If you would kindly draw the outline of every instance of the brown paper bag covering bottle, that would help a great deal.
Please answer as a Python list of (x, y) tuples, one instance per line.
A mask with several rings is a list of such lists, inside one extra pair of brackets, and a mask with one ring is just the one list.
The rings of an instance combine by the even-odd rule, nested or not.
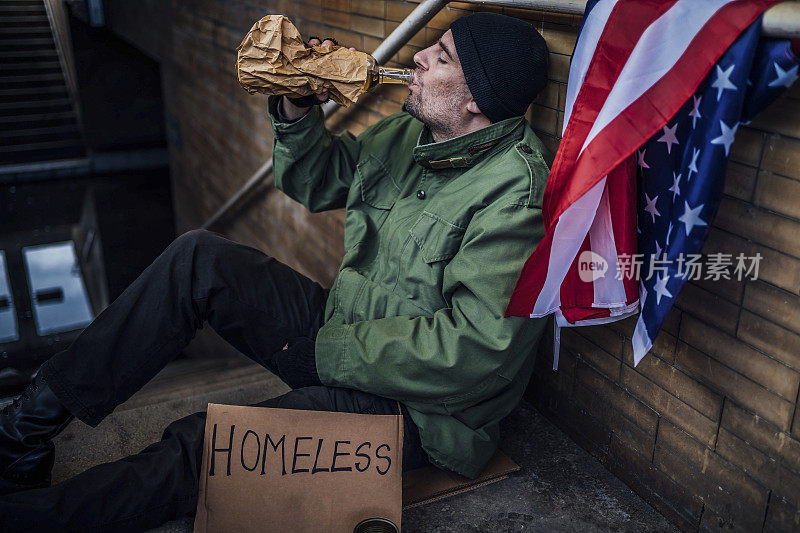
[(378, 66), (374, 58), (368, 54), (340, 46), (307, 46), (297, 29), (285, 15), (267, 15), (255, 23), (237, 49), (236, 71), (239, 82), (246, 91), (295, 97), (318, 93), (324, 88), (328, 89), (331, 99), (343, 106), (348, 106), (364, 92), (372, 89), (381, 83), (410, 83), (412, 74), (411, 69), (392, 69)]

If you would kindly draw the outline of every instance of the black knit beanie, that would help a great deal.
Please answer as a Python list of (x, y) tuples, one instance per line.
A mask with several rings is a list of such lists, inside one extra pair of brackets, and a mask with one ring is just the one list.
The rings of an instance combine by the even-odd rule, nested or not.
[(450, 25), (456, 49), (468, 87), (481, 112), (493, 122), (524, 114), (529, 105), (547, 83), (548, 50), (544, 39), (532, 25), (516, 18), (494, 13), (478, 12), (456, 20)]

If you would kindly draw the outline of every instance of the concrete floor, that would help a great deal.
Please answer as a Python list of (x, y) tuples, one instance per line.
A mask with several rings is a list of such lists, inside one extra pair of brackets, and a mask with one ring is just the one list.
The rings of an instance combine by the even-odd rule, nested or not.
[(531, 406), (524, 401), (501, 425), (501, 448), (520, 465), (521, 469), (506, 479), (451, 498), (409, 510), (403, 514), (404, 532), (510, 532), (515, 531), (546, 532), (636, 532), (640, 531), (659, 532), (678, 531), (668, 521)]
[[(522, 403), (502, 425), (502, 449), (521, 466), (521, 470), (505, 480), (450, 498), (408, 510), (403, 515), (403, 531), (408, 532), (492, 532), (523, 531), (546, 532), (575, 531), (676, 531), (671, 524), (528, 404)], [(135, 453), (160, 436), (162, 429), (172, 420), (204, 408), (208, 402), (240, 404), (253, 403), (288, 390), (279, 380), (258, 366), (230, 359), (220, 362), (177, 361), (94, 430), (79, 422), (72, 423), (58, 439), (54, 483), (63, 480), (93, 465)], [(192, 518), (167, 523), (156, 530), (160, 533), (184, 533), (192, 530)]]

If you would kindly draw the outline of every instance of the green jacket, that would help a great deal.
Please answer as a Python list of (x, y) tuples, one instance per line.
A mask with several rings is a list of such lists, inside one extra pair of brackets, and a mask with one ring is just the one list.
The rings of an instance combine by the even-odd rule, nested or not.
[(316, 338), (316, 364), (322, 383), (365, 391), (403, 402), (420, 431), (421, 442), (433, 463), (469, 477), (477, 477), (495, 450), (499, 436), (499, 421), (517, 405), (531, 376), (536, 348), (545, 324), (544, 319), (502, 317), (522, 266), (544, 234), (541, 205), (550, 160), (547, 151), (522, 117), (511, 118), (451, 140), (435, 143), (422, 123), (403, 111), (384, 118), (356, 137), (348, 132), (334, 136), (324, 126), (323, 115), (318, 106), (294, 123), (279, 122), (276, 110), (278, 98), (269, 97), (269, 114), (274, 132), (274, 176), (276, 187), (314, 212), (345, 207), (344, 246), (345, 254), (327, 301), (324, 324)]

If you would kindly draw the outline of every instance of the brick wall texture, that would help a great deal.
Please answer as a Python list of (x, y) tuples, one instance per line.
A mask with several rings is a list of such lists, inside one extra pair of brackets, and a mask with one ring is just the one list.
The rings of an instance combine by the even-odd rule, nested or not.
[[(563, 330), (559, 371), (552, 371), (552, 338), (544, 338), (537, 355), (537, 368), (527, 395), (546, 415), (671, 520), (684, 530), (799, 531), (800, 527), (800, 413), (797, 406), (800, 373), (800, 83), (739, 133), (732, 149), (724, 197), (704, 253), (762, 254), (758, 281), (699, 281), (686, 284), (652, 352), (634, 369), (630, 341), (634, 319), (611, 325)], [(244, 1), (106, 0), (109, 28), (160, 61), (170, 143), (173, 191), (179, 232), (198, 227), (270, 157), (272, 134), (265, 116), (266, 96), (246, 94), (237, 83), (234, 71), (235, 48), (254, 22), (268, 12), (288, 14), (304, 35), (333, 36), (342, 44), (371, 52), (417, 4), (401, 0), (304, 0)], [(232, 238), (257, 247), (329, 287), (342, 255), (343, 211), (313, 214), (267, 184), (231, 219), (218, 228)], [(580, 17), (519, 10), (493, 8), (529, 21), (543, 33), (551, 52), (550, 84), (528, 112), (528, 119), (549, 148), (556, 150), (562, 123), (567, 74)], [(329, 128), (359, 132), (382, 117), (398, 110), (408, 91), (401, 87), (387, 87), (362, 99), (362, 104), (329, 119)], [(452, 20), (469, 13), (470, 5), (452, 1), (392, 59), (396, 64), (411, 65), (413, 53), (436, 41)]]

